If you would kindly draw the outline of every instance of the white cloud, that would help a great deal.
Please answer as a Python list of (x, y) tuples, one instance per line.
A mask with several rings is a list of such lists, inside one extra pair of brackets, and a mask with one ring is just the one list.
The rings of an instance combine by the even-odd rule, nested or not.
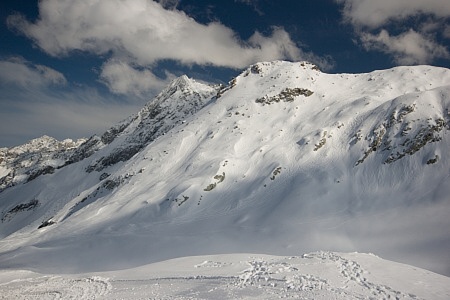
[(20, 88), (14, 87), (3, 88), (0, 94), (0, 147), (19, 145), (31, 139), (45, 134), (59, 139), (88, 137), (94, 134), (100, 134), (108, 128), (131, 114), (136, 112), (142, 107), (143, 103), (127, 97), (128, 102), (118, 99), (110, 95), (106, 96), (101, 95), (94, 89), (80, 87), (75, 90), (58, 90), (37, 86), (32, 86), (27, 89)]
[(438, 44), (434, 41), (412, 30), (397, 36), (390, 36), (386, 30), (382, 30), (377, 36), (369, 33), (361, 33), (361, 39), (363, 46), (367, 49), (376, 49), (386, 53), (392, 54), (396, 63), (403, 65), (422, 64), (431, 63), (434, 58), (450, 58), (450, 52), (443, 46)]
[(43, 65), (35, 64), (20, 57), (12, 57), (0, 61), (0, 147), (17, 145), (34, 138), (47, 134), (59, 139), (84, 137), (88, 137), (95, 133), (100, 133), (117, 122), (140, 109), (144, 103), (139, 97), (127, 96), (126, 100), (110, 95), (106, 96), (102, 95), (95, 89), (79, 86), (74, 90), (61, 73)]
[[(446, 24), (450, 18), (450, 6), (448, 0), (430, 0), (426, 1), (420, 0), (334, 0), (338, 3), (343, 4), (343, 17), (345, 21), (353, 25), (356, 33), (362, 46), (369, 51), (373, 50), (380, 51), (392, 56), (394, 61), (398, 64), (428, 64), (439, 58), (450, 59), (450, 54), (448, 49), (436, 40), (436, 33), (441, 32), (442, 36), (446, 36)], [(399, 34), (393, 35), (389, 32), (393, 27), (397, 29), (410, 27)]]
[(402, 20), (411, 16), (422, 14), (430, 14), (441, 18), (450, 17), (450, 6), (448, 0), (375, 0), (335, 0), (339, 3), (344, 3), (344, 8), (343, 13), (346, 20), (358, 26), (367, 26), (371, 28), (377, 28), (384, 25), (391, 20)]
[(137, 96), (146, 97), (149, 95), (151, 90), (160, 90), (176, 77), (168, 72), (166, 75), (166, 79), (164, 80), (158, 78), (148, 69), (139, 70), (132, 67), (128, 64), (124, 62), (110, 60), (103, 65), (101, 75), (100, 74), (101, 79), (109, 88), (113, 93), (120, 94), (133, 94)]
[(25, 60), (20, 57), (10, 57), (12, 58), (0, 61), (0, 83), (7, 83), (17, 85), (24, 87), (35, 86), (58, 85), (65, 85), (67, 82), (63, 74), (51, 68), (41, 65), (37, 65)]
[[(130, 77), (140, 81), (135, 84), (139, 90), (160, 86), (162, 80), (157, 78), (149, 71), (159, 60), (173, 60), (184, 65), (204, 65), (235, 68), (242, 68), (259, 61), (282, 59), (295, 60), (308, 59), (325, 69), (327, 65), (319, 65), (326, 61), (310, 53), (304, 53), (291, 39), (288, 33), (283, 29), (274, 27), (272, 33), (266, 37), (257, 31), (246, 41), (241, 40), (234, 31), (218, 22), (213, 22), (206, 25), (197, 22), (183, 12), (176, 9), (177, 0), (160, 0), (160, 3), (147, 0), (77, 0), (41, 0), (39, 4), (39, 18), (34, 22), (30, 22), (21, 15), (12, 15), (7, 18), (8, 25), (30, 38), (43, 50), (50, 55), (59, 56), (69, 55), (73, 51), (84, 51), (96, 54), (110, 55), (116, 63), (112, 65), (108, 63), (104, 68), (101, 79), (117, 94), (135, 90), (129, 82)], [(151, 83), (140, 80), (137, 72), (146, 76)], [(148, 71), (133, 70), (130, 66), (143, 68)], [(166, 9), (162, 6), (170, 6), (172, 9)], [(122, 68), (126, 73), (117, 72)]]
[(423, 33), (429, 34), (433, 34), (435, 32), (439, 31), (442, 26), (443, 25), (439, 22), (434, 21), (430, 20), (421, 24), (420, 25), (419, 31)]
[[(108, 1), (96, 0), (45, 0), (39, 2), (40, 18), (34, 23), (30, 23), (22, 15), (13, 15), (8, 18), (8, 24), (34, 40), (38, 46), (48, 53), (55, 56), (65, 55), (74, 50), (79, 50), (102, 54), (112, 51), (116, 56), (124, 56), (143, 66), (154, 64), (157, 60), (172, 59), (187, 64), (211, 65), (238, 68), (244, 67), (258, 60), (288, 59), (297, 60), (300, 52), (284, 30), (279, 28), (275, 29), (272, 36), (261, 38), (259, 33), (254, 34), (259, 38), (252, 38), (249, 42), (241, 41), (231, 29), (219, 23), (215, 22), (205, 25), (198, 23), (180, 10), (166, 10), (157, 2), (145, 0), (112, 0)], [(284, 51), (286, 48), (297, 48), (298, 51)], [(275, 47), (279, 42), (286, 43)]]
[(161, 4), (164, 8), (169, 9), (175, 9), (179, 4), (180, 0), (157, 0), (157, 2)]
[(450, 39), (450, 25), (446, 25), (443, 32), (443, 36), (448, 39)]

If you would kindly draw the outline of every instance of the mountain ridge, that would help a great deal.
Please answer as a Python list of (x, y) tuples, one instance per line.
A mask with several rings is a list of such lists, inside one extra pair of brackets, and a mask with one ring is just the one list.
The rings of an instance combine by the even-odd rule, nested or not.
[[(183, 115), (173, 116), (177, 110), (181, 110), (186, 115), (194, 113), (202, 105), (201, 100), (206, 96), (201, 94), (197, 90), (204, 93), (208, 96), (216, 91), (217, 87), (210, 87), (196, 82), (184, 75), (175, 79), (153, 99), (148, 102), (137, 114), (131, 116), (108, 129), (100, 136), (94, 135), (87, 139), (83, 138), (74, 142), (69, 139), (60, 142), (51, 137), (45, 136), (38, 138), (19, 146), (8, 148), (0, 148), (1, 165), (0, 182), (0, 192), (9, 187), (32, 180), (39, 176), (53, 172), (55, 168), (61, 168), (89, 157), (106, 146), (112, 143), (115, 139), (128, 132), (132, 131), (135, 126), (148, 129), (150, 134), (142, 130), (133, 133), (142, 139), (134, 142), (132, 137), (128, 137), (128, 144), (136, 144), (134, 148), (130, 145), (128, 149), (117, 150), (117, 162), (126, 160), (146, 145), (173, 126), (182, 121)], [(57, 157), (57, 151), (67, 152), (65, 156), (61, 157), (60, 161), (50, 168), (46, 165), (32, 164), (34, 167), (24, 169), (16, 166), (22, 161), (28, 159), (19, 155), (34, 152), (38, 153), (41, 151), (54, 151)], [(152, 123), (160, 123), (166, 116), (175, 119), (175, 124), (160, 125), (163, 128), (153, 128), (156, 124), (147, 124), (157, 117), (159, 119)], [(173, 96), (182, 102), (174, 108), (168, 106), (161, 108), (165, 102), (174, 102)], [(48, 150), (48, 144), (58, 145)], [(103, 164), (113, 163), (115, 158), (111, 158), (112, 162), (103, 162)], [(100, 161), (98, 169), (104, 167)], [(175, 95), (178, 91), (183, 97)], [(191, 95), (199, 99), (190, 99)], [(92, 165), (89, 170), (96, 168)]]
[[(441, 273), (450, 274), (445, 246), (449, 244), (447, 215), (450, 210), (448, 180), (449, 160), (445, 154), (449, 147), (450, 70), (427, 66), (403, 67), (363, 74), (328, 74), (320, 72), (314, 65), (304, 62), (293, 63), (277, 61), (254, 64), (224, 87), (197, 86), (204, 93), (183, 95), (182, 89), (168, 87), (165, 91), (176, 99), (185, 99), (198, 105), (171, 106), (151, 118), (134, 119), (134, 126), (119, 126), (116, 137), (89, 156), (27, 183), (6, 189), (0, 194), (1, 216), (10, 215), (1, 225), (0, 265), (7, 267), (31, 267), (49, 270), (56, 268), (47, 257), (60, 257), (64, 251), (74, 256), (63, 260), (69, 270), (111, 269), (106, 259), (115, 261), (115, 267), (127, 267), (180, 256), (217, 253), (256, 252), (260, 249), (272, 254), (288, 254), (293, 251), (310, 252), (318, 249), (373, 252), (401, 261), (418, 263)], [(103, 162), (131, 146), (138, 146), (122, 159), (114, 159), (112, 165)], [(90, 264), (78, 263), (87, 259), (78, 253), (88, 253)], [(168, 122), (174, 110), (181, 111), (172, 122)], [(133, 257), (123, 261), (124, 252), (133, 253)], [(157, 101), (146, 113), (163, 104)]]

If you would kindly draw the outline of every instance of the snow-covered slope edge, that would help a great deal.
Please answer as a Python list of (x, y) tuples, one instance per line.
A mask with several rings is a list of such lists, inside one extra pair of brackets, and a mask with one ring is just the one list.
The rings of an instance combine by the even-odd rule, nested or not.
[(56, 296), (61, 298), (92, 299), (268, 299), (413, 299), (448, 299), (450, 295), (450, 278), (421, 269), (384, 260), (370, 254), (349, 253), (315, 252), (298, 256), (284, 257), (253, 254), (236, 254), (180, 258), (120, 271), (72, 275), (44, 276), (38, 273), (13, 271), (0, 271), (0, 292), (5, 299), (16, 299), (45, 298)]
[(175, 257), (204, 254), (245, 252), (287, 255), (318, 250), (374, 252), (385, 257), (449, 274), (450, 222), (448, 218), (450, 211), (449, 159), (446, 154), (449, 148), (450, 70), (425, 66), (398, 68), (366, 74), (323, 74), (307, 63), (272, 62), (256, 64), (245, 71), (200, 110), (184, 119), (129, 159), (112, 165), (103, 164), (104, 158), (127, 144), (125, 134), (87, 158), (25, 184), (5, 190), (0, 197), (3, 212), (7, 212), (16, 205), (37, 199), (41, 205), (34, 211), (23, 211), (0, 226), (3, 235), (13, 233), (1, 241), (0, 267), (36, 268), (50, 272), (119, 269)]

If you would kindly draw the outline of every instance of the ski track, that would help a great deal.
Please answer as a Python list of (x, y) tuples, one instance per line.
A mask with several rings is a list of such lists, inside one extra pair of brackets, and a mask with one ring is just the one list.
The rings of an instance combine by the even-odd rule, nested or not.
[(34, 299), (96, 299), (108, 293), (111, 289), (111, 285), (107, 279), (99, 277), (93, 277), (78, 279), (72, 279), (60, 277), (48, 276), (19, 280), (15, 280), (6, 284), (0, 285), (0, 290), (1, 292), (0, 299), (15, 299), (19, 300)]
[[(334, 253), (326, 252), (317, 252), (319, 253), (306, 254), (302, 257), (306, 258), (310, 257), (323, 260), (334, 261), (339, 268), (341, 274), (346, 280), (345, 286), (342, 288), (347, 289), (351, 285), (358, 285), (366, 291), (370, 291), (370, 293), (374, 299), (421, 299), (413, 294), (407, 294), (395, 290), (388, 286), (374, 283), (368, 280), (363, 274), (368, 274), (357, 262), (346, 259)], [(360, 299), (366, 299), (364, 296)]]

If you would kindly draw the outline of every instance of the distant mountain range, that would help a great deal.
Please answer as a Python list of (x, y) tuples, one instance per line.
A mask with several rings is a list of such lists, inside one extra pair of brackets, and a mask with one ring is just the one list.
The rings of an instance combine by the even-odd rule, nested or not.
[(17, 147), (0, 149), (0, 268), (32, 268), (45, 272), (109, 270), (130, 267), (181, 256), (242, 252), (288, 255), (320, 250), (373, 252), (383, 257), (427, 268), (443, 274), (450, 275), (450, 125), (450, 69), (427, 66), (401, 67), (364, 74), (326, 74), (310, 63), (276, 61), (258, 63), (249, 67), (226, 86), (202, 84), (185, 76), (177, 78), (139, 112), (101, 134), (86, 139), (58, 141), (46, 136)]

